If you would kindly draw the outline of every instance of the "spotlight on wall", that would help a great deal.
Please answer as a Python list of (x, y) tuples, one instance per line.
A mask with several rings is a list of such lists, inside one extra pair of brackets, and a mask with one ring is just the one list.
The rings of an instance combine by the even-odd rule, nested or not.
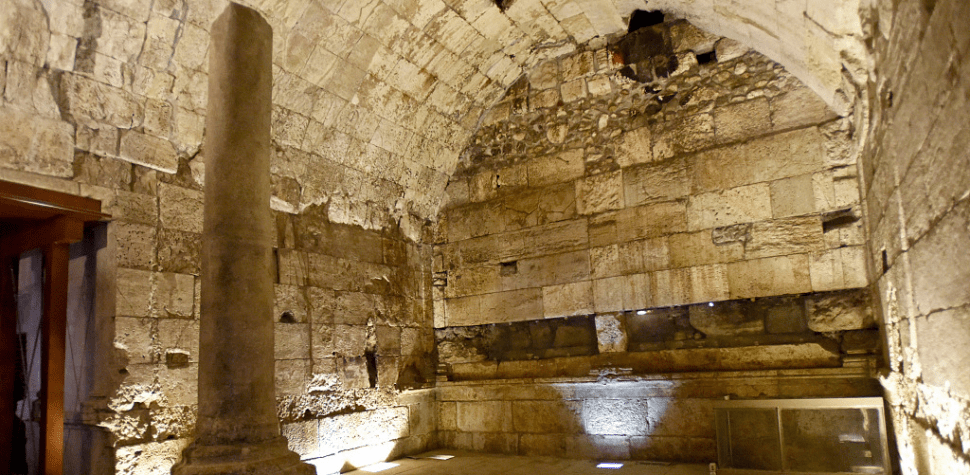
[(400, 464), (386, 462), (382, 462), (363, 467), (360, 469), (362, 471), (374, 473), (383, 471), (392, 468), (396, 467)]
[(709, 307), (713, 307), (714, 305), (714, 303), (713, 302), (709, 302)]
[(646, 315), (647, 313), (647, 311), (645, 310), (639, 310), (635, 313), (638, 315)]
[(604, 463), (600, 463), (595, 467), (597, 468), (610, 469), (619, 469), (623, 467), (623, 463), (616, 463), (602, 462)]

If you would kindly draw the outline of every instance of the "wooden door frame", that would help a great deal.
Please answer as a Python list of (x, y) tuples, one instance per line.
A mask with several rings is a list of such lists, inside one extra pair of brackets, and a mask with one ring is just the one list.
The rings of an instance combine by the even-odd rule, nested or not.
[[(22, 253), (40, 247), (43, 251), (43, 311), (41, 323), (41, 408), (39, 461), (44, 475), (59, 475), (63, 473), (65, 340), (67, 304), (69, 245), (84, 239), (84, 226), (108, 220), (110, 216), (102, 213), (100, 201), (0, 180), (0, 268), (5, 275), (0, 280), (4, 288), (0, 289), (0, 356), (10, 365), (14, 360), (17, 345), (16, 324), (16, 310), (10, 305), (14, 300), (10, 268)], [(15, 411), (13, 398), (14, 382), (12, 377), (0, 378), (0, 439), (12, 433)], [(0, 471), (6, 470), (10, 460), (10, 444), (0, 444)]]

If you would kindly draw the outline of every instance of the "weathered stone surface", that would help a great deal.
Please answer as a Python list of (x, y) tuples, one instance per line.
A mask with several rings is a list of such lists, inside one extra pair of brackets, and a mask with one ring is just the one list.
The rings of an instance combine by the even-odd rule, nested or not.
[(595, 321), (599, 353), (610, 353), (625, 352), (627, 349), (627, 338), (625, 326), (623, 318), (619, 315), (615, 314), (607, 314), (603, 315), (595, 315)]
[(588, 281), (546, 287), (542, 288), (542, 298), (543, 316), (547, 318), (578, 315), (584, 315), (593, 313), (593, 301), (592, 284)]
[(22, 110), (7, 106), (0, 108), (0, 158), (0, 167), (27, 171), (46, 175), (68, 177), (72, 176), (72, 163), (74, 159), (74, 128), (68, 123), (36, 116)]
[(756, 184), (731, 189), (721, 192), (708, 193), (691, 196), (687, 206), (688, 229), (692, 231), (741, 223), (753, 222), (765, 220), (771, 218), (770, 192), (767, 184)]
[(812, 127), (759, 138), (731, 146), (720, 147), (697, 155), (692, 162), (692, 190), (696, 193), (712, 190), (723, 190), (749, 184), (791, 177), (819, 171), (822, 167), (824, 158), (823, 147), (825, 140), (818, 128)]
[(764, 319), (736, 301), (695, 305), (690, 306), (690, 325), (710, 337), (743, 335), (748, 334), (759, 334), (765, 331)]
[(623, 188), (626, 207), (632, 207), (652, 202), (671, 201), (686, 197), (690, 190), (690, 183), (686, 159), (676, 159), (657, 163), (628, 168), (623, 171)]
[(790, 255), (737, 262), (728, 264), (728, 277), (731, 298), (743, 298), (800, 293), (811, 290), (811, 284), (807, 264), (809, 259), (804, 255)]
[(805, 311), (807, 318), (808, 329), (818, 332), (828, 332), (848, 330), (858, 330), (874, 327), (875, 321), (871, 307), (871, 302), (864, 290), (858, 291), (845, 291), (808, 297), (805, 301)]

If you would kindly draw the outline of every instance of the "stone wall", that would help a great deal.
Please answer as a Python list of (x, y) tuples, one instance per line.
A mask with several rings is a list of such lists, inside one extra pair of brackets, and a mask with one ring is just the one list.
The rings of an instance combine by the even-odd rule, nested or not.
[(636, 57), (626, 43), (568, 56), (542, 64), (515, 84), (483, 120), (448, 187), (449, 198), (435, 249), (436, 328), (527, 320), (864, 287), (867, 283), (862, 220), (851, 125), (833, 115), (819, 99), (777, 64), (730, 41), (713, 37), (681, 21), (649, 27), (652, 34), (663, 50)]
[[(84, 423), (107, 430), (104, 442), (115, 458), (95, 467), (70, 467), (84, 473), (166, 473), (193, 436), (196, 409), (204, 158), (201, 152), (206, 104), (208, 29), (225, 2), (72, 1), (49, 4), (27, 0), (13, 0), (0, 10), (0, 179), (97, 199), (112, 219), (106, 230), (110, 257), (99, 263), (98, 280), (110, 281), (109, 292), (97, 294), (98, 307), (110, 307), (94, 325), (109, 343), (92, 364), (100, 370), (91, 399), (83, 401)], [(430, 392), (420, 390), (433, 382), (428, 221), (435, 207), (427, 190), (444, 187), (444, 174), (425, 165), (429, 152), (445, 161), (446, 145), (393, 123), (374, 112), (389, 101), (368, 100), (368, 110), (361, 112), (336, 95), (331, 76), (319, 70), (316, 87), (296, 76), (285, 54), (290, 29), (278, 15), (271, 17), (275, 34), (272, 182), (272, 206), (278, 223), (276, 302), (276, 322), (277, 390), (280, 414), (289, 436), (316, 424), (330, 424), (311, 450), (305, 437), (294, 443), (302, 455), (336, 461), (342, 453), (368, 446), (395, 446), (382, 455), (354, 453), (356, 463), (381, 460), (386, 454), (418, 451), (434, 442)], [(378, 430), (350, 441), (334, 428), (366, 422), (378, 428), (392, 414), (396, 430)], [(426, 107), (423, 116), (428, 130), (457, 126)], [(400, 159), (406, 149), (423, 163)], [(404, 187), (414, 179), (414, 186), (406, 201)]]
[(713, 403), (726, 398), (776, 398), (873, 396), (879, 393), (879, 386), (864, 367), (830, 369), (670, 374), (639, 378), (618, 376), (578, 379), (495, 380), (486, 382), (440, 383), (438, 390), (438, 412), (439, 438), (444, 446), (472, 450), (524, 455), (543, 455), (575, 458), (685, 461), (699, 463), (716, 462)]
[(970, 142), (970, 39), (966, 26), (970, 5), (960, 0), (943, 0), (936, 2), (875, 2), (867, 27), (871, 31), (875, 66), (868, 99), (872, 109), (869, 138), (862, 158), (870, 238), (868, 259), (874, 275), (887, 337), (889, 371), (882, 381), (891, 405), (903, 474), (970, 473), (970, 312), (970, 192), (970, 156), (967, 152)]

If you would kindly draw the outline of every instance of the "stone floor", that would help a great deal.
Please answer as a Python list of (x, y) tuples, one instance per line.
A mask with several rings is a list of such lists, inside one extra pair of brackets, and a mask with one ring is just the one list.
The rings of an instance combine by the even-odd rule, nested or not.
[[(566, 475), (709, 475), (707, 465), (633, 461), (619, 461), (624, 464), (620, 469), (596, 468), (598, 461), (563, 459), (547, 457), (515, 456), (473, 453), (460, 451), (439, 450), (407, 458), (402, 458), (386, 464), (373, 465), (347, 473), (355, 475), (368, 475), (375, 472), (384, 475), (543, 475), (551, 474)], [(440, 460), (427, 458), (434, 455), (454, 455), (450, 460)]]

